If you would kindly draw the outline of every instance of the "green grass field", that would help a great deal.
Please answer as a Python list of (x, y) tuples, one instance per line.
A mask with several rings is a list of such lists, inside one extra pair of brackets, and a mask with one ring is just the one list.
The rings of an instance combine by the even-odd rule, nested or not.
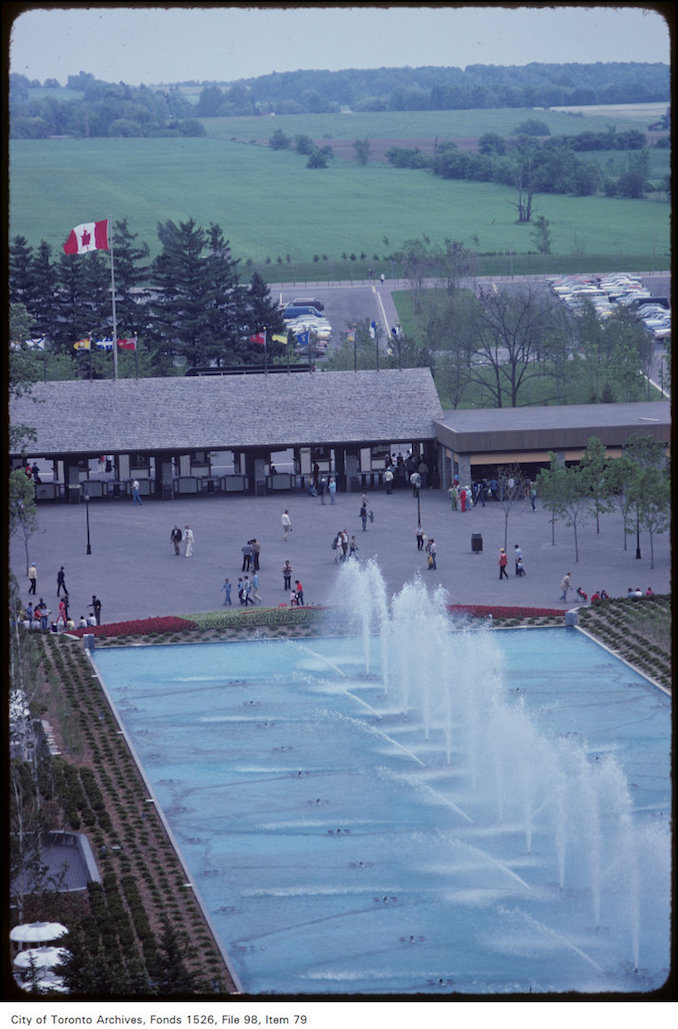
[[(446, 181), (420, 171), (398, 170), (376, 162), (360, 168), (355, 162), (335, 161), (326, 170), (309, 170), (299, 154), (214, 138), (188, 139), (119, 139), (12, 141), (10, 149), (10, 238), (22, 234), (34, 246), (44, 239), (58, 252), (73, 225), (102, 218), (125, 219), (138, 240), (147, 242), (153, 255), (158, 252), (157, 224), (166, 220), (220, 223), (236, 257), (259, 266), (270, 282), (362, 278), (374, 260), (398, 248), (404, 241), (425, 234), (434, 242), (457, 239), (487, 257), (481, 271), (494, 274), (622, 268), (650, 270), (670, 267), (670, 204), (656, 200), (635, 201), (536, 195), (533, 214), (546, 216), (551, 226), (553, 256), (546, 261), (538, 257), (520, 258), (536, 250), (530, 226), (516, 224), (514, 190), (489, 184)], [(342, 260), (343, 254), (365, 254), (365, 261)], [(267, 119), (268, 125), (280, 125), (284, 119)]]
[(277, 128), (293, 139), (296, 134), (305, 134), (314, 139), (344, 139), (352, 141), (366, 137), (371, 140), (421, 138), (433, 140), (476, 138), (489, 131), (505, 136), (512, 134), (519, 125), (527, 120), (537, 120), (546, 124), (552, 135), (572, 135), (587, 131), (600, 132), (613, 125), (618, 132), (634, 128), (643, 131), (667, 109), (667, 103), (630, 109), (620, 106), (613, 115), (609, 109), (581, 115), (552, 110), (535, 110), (506, 108), (474, 110), (356, 113), (223, 118), (201, 119), (209, 135), (248, 142), (252, 140), (267, 141)]

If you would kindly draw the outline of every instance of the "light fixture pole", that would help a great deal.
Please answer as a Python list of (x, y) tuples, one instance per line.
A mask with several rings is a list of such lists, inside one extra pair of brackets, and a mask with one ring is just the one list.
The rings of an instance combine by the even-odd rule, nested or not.
[(92, 551), (91, 549), (90, 534), (89, 511), (89, 503), (90, 499), (89, 495), (86, 491), (83, 497), (86, 509), (86, 522), (87, 540), (87, 544), (86, 551), (87, 555), (91, 555)]

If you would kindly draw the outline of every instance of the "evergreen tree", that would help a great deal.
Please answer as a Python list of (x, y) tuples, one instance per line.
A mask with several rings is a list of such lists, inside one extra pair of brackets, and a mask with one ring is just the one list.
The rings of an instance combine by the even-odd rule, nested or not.
[(137, 335), (143, 332), (146, 322), (146, 309), (139, 299), (138, 288), (147, 280), (149, 269), (148, 265), (142, 263), (149, 257), (149, 246), (145, 243), (137, 245), (137, 235), (129, 231), (127, 219), (115, 222), (113, 235), (114, 255), (114, 272), (116, 292), (116, 317), (119, 337)]
[(32, 265), (33, 261), (33, 250), (24, 236), (16, 236), (12, 241), (9, 248), (9, 299), (11, 303), (20, 303), (25, 305), (28, 310), (32, 310), (31, 298), (34, 278)]
[(239, 285), (237, 269), (238, 261), (233, 260), (229, 241), (225, 240), (220, 225), (211, 222), (207, 234), (208, 255), (205, 264), (206, 274), (212, 290), (212, 300), (209, 315), (210, 343), (205, 355), (219, 367), (231, 363), (237, 363), (236, 358), (242, 348), (243, 326), (246, 319), (243, 292)]
[(107, 259), (97, 251), (84, 255), (61, 255), (58, 268), (60, 289), (59, 294), (59, 318), (53, 337), (58, 350), (70, 355), (74, 353), (73, 344), (83, 337), (103, 335), (110, 331), (111, 309), (110, 286), (110, 274)]
[[(269, 285), (258, 272), (254, 272), (245, 296), (245, 313), (248, 335), (260, 333), (266, 328), (267, 336), (267, 349), (269, 359), (283, 356), (287, 350), (287, 345), (273, 340), (271, 335), (276, 334), (285, 335), (285, 329), (283, 315), (280, 309), (271, 296)], [(257, 344), (249, 344), (248, 356), (257, 361), (261, 359), (261, 347)]]
[(32, 314), (34, 321), (35, 335), (40, 336), (45, 336), (49, 342), (53, 339), (59, 317), (59, 275), (57, 266), (52, 258), (52, 248), (43, 240), (33, 258), (31, 271), (33, 276), (33, 281), (31, 291)]
[(191, 219), (178, 225), (170, 221), (158, 225), (158, 235), (163, 249), (153, 263), (151, 280), (158, 293), (150, 305), (153, 322), (151, 339), (155, 349), (155, 361), (169, 371), (176, 357), (192, 368), (206, 365), (213, 355), (212, 342), (212, 318), (218, 295), (211, 271), (204, 258), (207, 239), (206, 232)]

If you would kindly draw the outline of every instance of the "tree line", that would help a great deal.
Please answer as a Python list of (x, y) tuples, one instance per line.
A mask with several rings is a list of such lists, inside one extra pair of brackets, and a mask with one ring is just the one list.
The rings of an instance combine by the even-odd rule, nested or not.
[(48, 79), (38, 95), (30, 95), (40, 84), (16, 73), (9, 75), (9, 136), (14, 139), (44, 139), (52, 136), (95, 137), (193, 137), (206, 135), (204, 127), (196, 116), (196, 110), (176, 87), (153, 89), (143, 85), (138, 87), (98, 80), (90, 73), (81, 72), (76, 76), (69, 76), (67, 89), (61, 89), (57, 82)]
[(409, 111), (552, 107), (556, 106), (656, 102), (670, 102), (670, 69), (666, 64), (619, 63), (600, 64), (532, 64), (525, 66), (491, 66), (396, 68), (336, 71), (307, 70), (266, 75), (232, 82), (192, 84), (202, 86), (195, 106), (187, 98), (180, 83), (157, 87), (110, 83), (84, 72), (69, 76), (64, 90), (54, 78), (41, 83), (13, 71), (9, 76), (10, 137), (14, 138), (44, 138), (61, 134), (79, 137), (124, 136), (193, 136), (206, 134), (200, 118), (280, 114), (338, 113), (347, 107), (355, 111)]
[[(287, 345), (271, 337), (285, 333), (282, 315), (265, 280), (255, 271), (247, 285), (239, 283), (239, 261), (235, 259), (219, 225), (212, 223), (205, 229), (191, 220), (177, 224), (170, 220), (157, 226), (162, 250), (150, 264), (148, 245), (139, 243), (124, 219), (112, 226), (117, 333), (118, 338), (136, 337), (139, 349), (133, 354), (119, 354), (126, 367), (134, 359), (134, 374), (162, 375), (209, 365), (261, 364), (264, 347), (252, 338), (267, 330), (267, 358), (278, 361), (287, 350)], [(112, 330), (111, 266), (109, 255), (99, 250), (83, 255), (54, 254), (45, 240), (35, 249), (20, 235), (11, 240), (9, 251), (9, 291), (12, 314), (12, 337), (17, 361), (29, 340), (39, 341), (39, 355), (50, 362), (50, 378), (99, 377), (110, 375), (111, 354), (97, 349), (94, 341), (109, 338)], [(90, 346), (73, 347), (82, 340), (90, 340)]]
[[(649, 179), (649, 155), (645, 135), (635, 130), (618, 134), (613, 131), (607, 133), (537, 139), (534, 132), (526, 132), (518, 125), (515, 137), (506, 138), (494, 133), (485, 133), (478, 139), (478, 152), (463, 150), (451, 140), (437, 144), (434, 155), (425, 155), (417, 148), (393, 146), (385, 154), (390, 164), (398, 168), (422, 169), (442, 178), (480, 182), (490, 182), (519, 188), (527, 198), (537, 193), (547, 193), (586, 196), (597, 194), (633, 199), (643, 198), (652, 185)], [(628, 152), (625, 169), (616, 176), (603, 170), (598, 163), (581, 159), (578, 155), (584, 150), (601, 150), (604, 143), (609, 143), (609, 149)], [(670, 195), (670, 176), (666, 176), (660, 186)], [(520, 220), (530, 221), (526, 213), (532, 205), (526, 205)], [(549, 129), (544, 124), (543, 135), (548, 136)]]
[(283, 114), (335, 112), (347, 107), (355, 111), (389, 111), (453, 110), (506, 107), (527, 108), (573, 105), (610, 104), (670, 101), (670, 68), (666, 65), (616, 62), (605, 64), (549, 64), (536, 62), (523, 66), (468, 65), (465, 69), (450, 67), (386, 68), (364, 70), (352, 69), (337, 71), (309, 70), (272, 74), (242, 80), (237, 84), (249, 91), (253, 111)]

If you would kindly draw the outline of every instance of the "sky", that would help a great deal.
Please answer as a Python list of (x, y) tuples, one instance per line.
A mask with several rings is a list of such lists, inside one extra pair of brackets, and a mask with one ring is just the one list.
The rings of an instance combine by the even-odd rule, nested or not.
[(152, 85), (189, 81), (222, 82), (299, 69), (332, 70), (390, 67), (449, 66), (463, 68), (470, 64), (521, 65), (531, 63), (670, 62), (670, 32), (660, 10), (674, 5), (565, 5), (471, 6), (444, 5), (277, 6), (210, 5), (207, 9), (180, 4), (90, 5), (4, 5), (3, 18), (12, 7), (19, 12), (10, 23), (9, 48), (10, 70), (41, 82), (52, 77), (65, 86), (68, 76), (88, 72), (105, 81)]

